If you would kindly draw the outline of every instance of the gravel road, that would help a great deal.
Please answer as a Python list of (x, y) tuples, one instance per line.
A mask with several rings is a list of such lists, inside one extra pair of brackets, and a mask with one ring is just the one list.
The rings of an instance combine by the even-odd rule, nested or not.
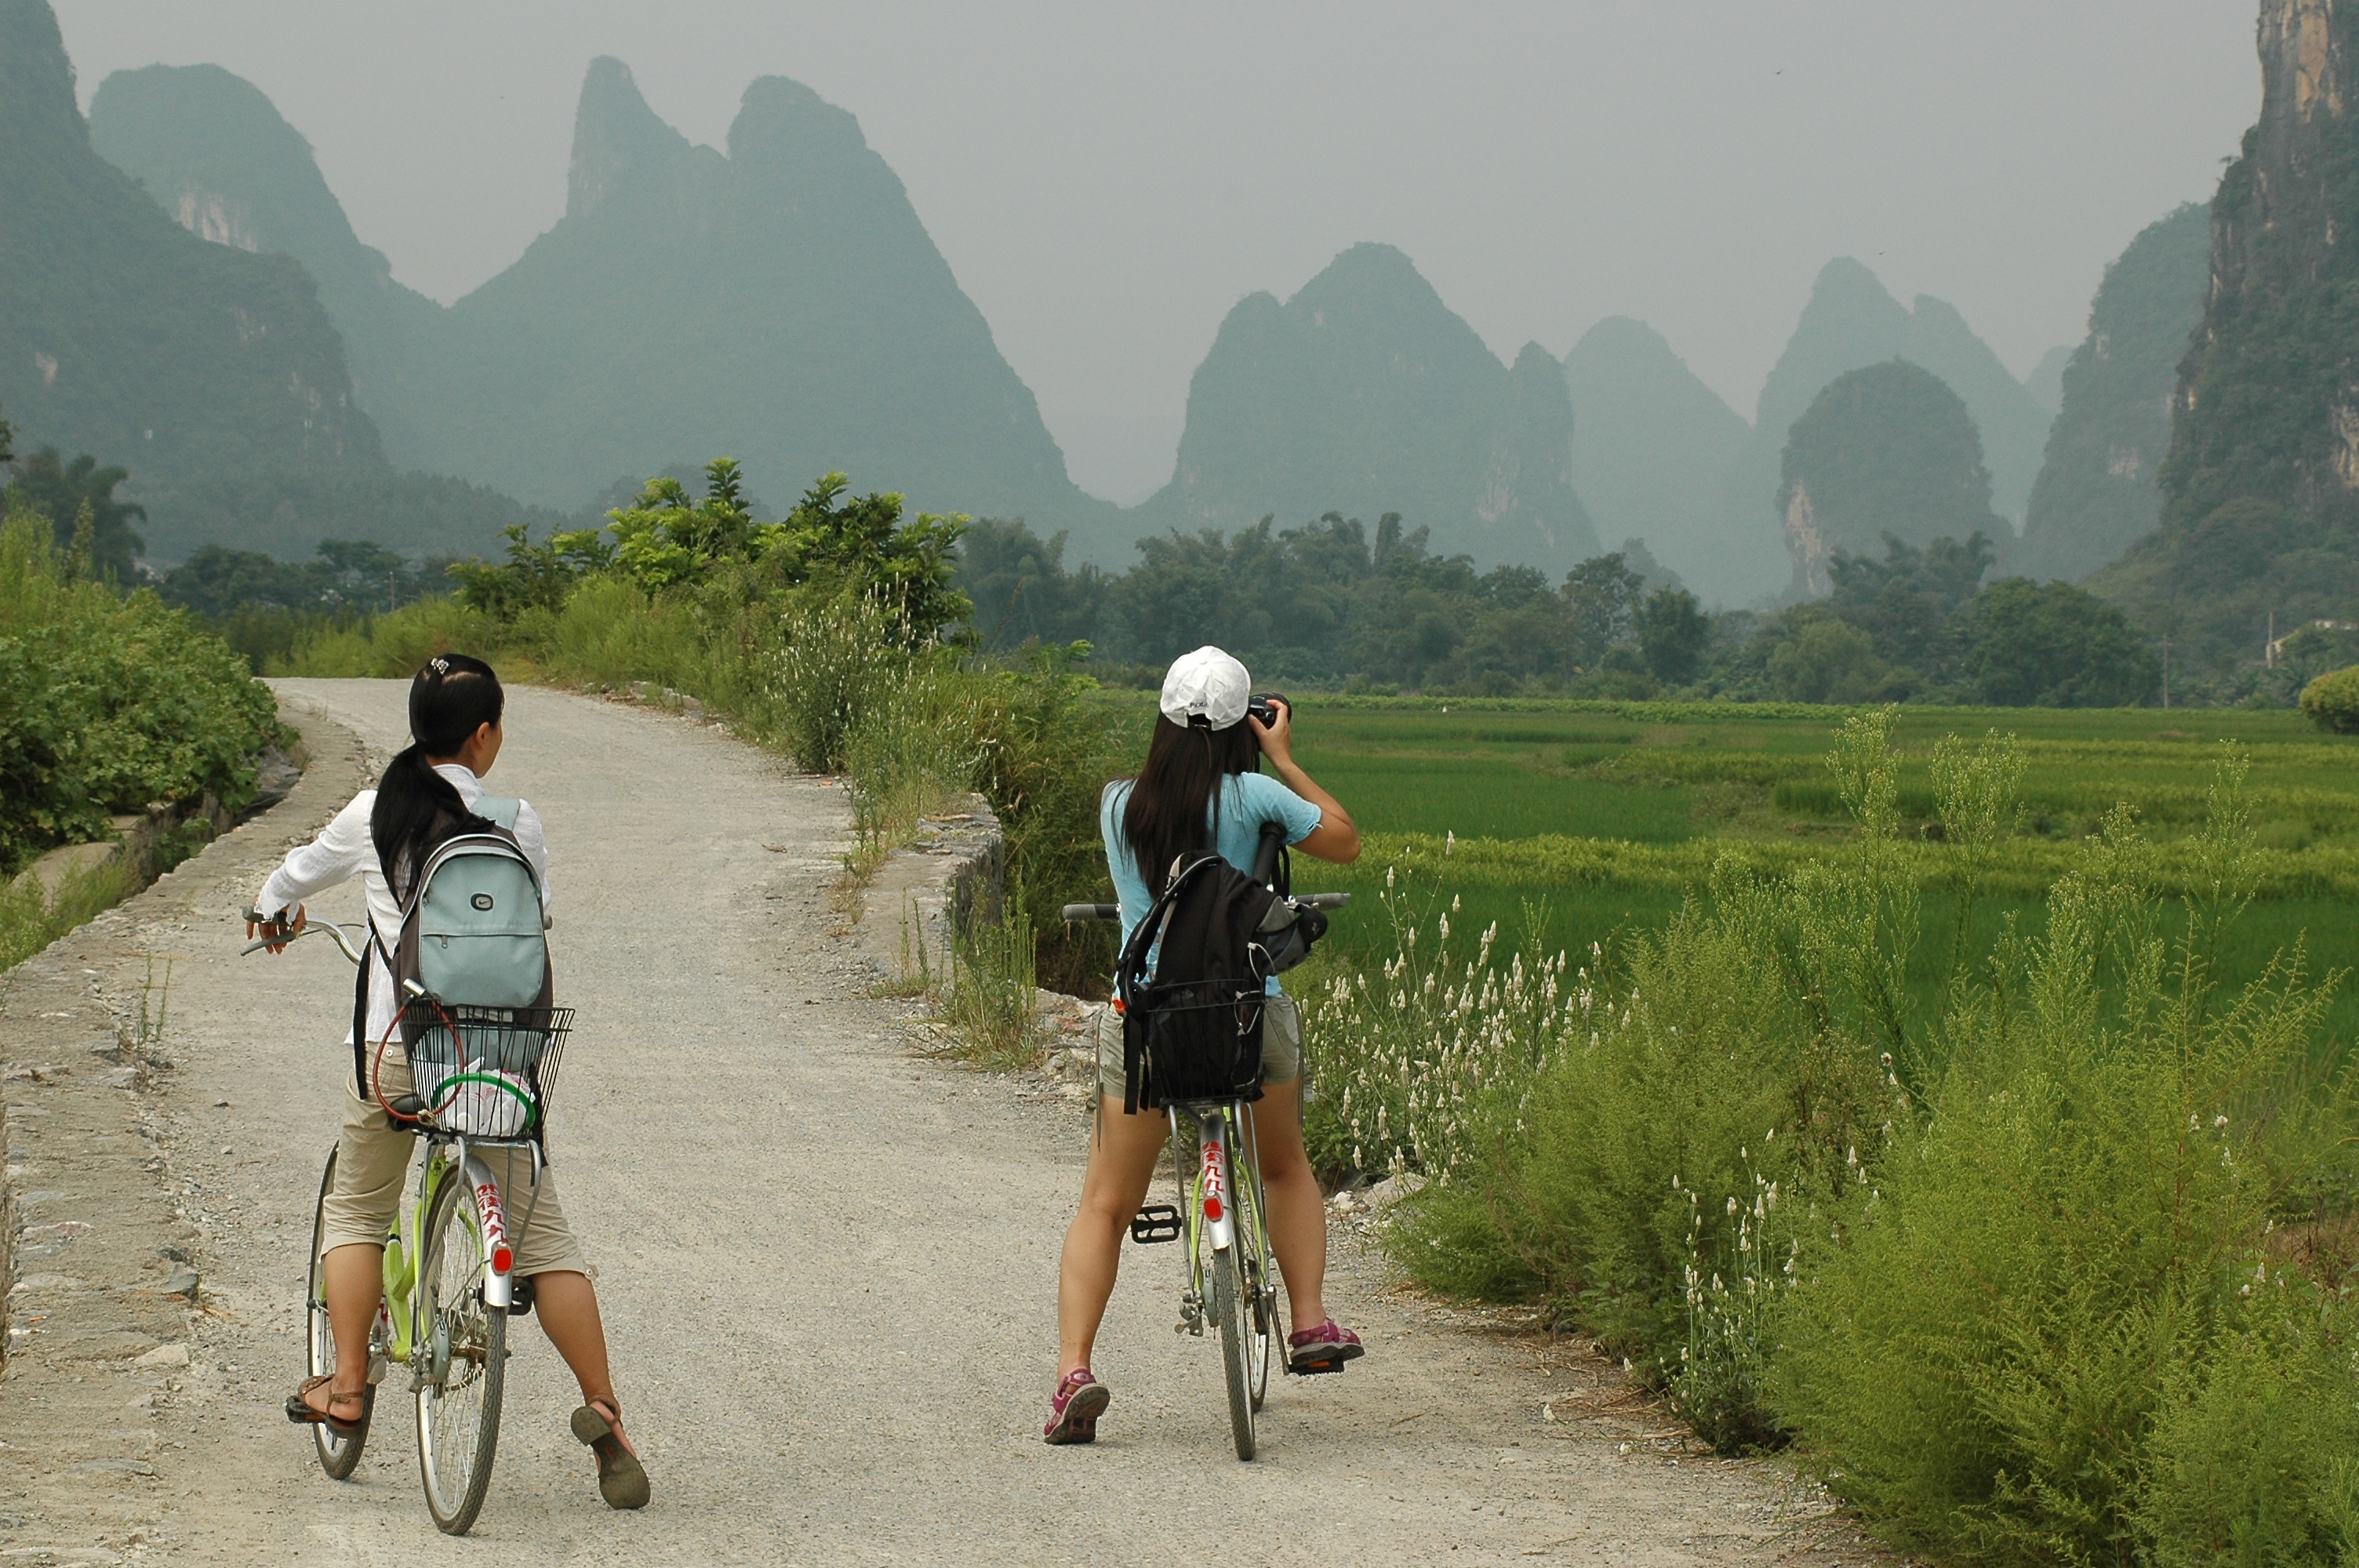
[[(1037, 1436), (1052, 1362), (1055, 1257), (1082, 1166), (1087, 1123), (1067, 1103), (1025, 1103), (1008, 1080), (921, 1059), (908, 1044), (908, 1003), (875, 1000), (828, 898), (849, 820), (838, 790), (712, 728), (625, 704), (518, 688), (492, 788), (531, 798), (549, 827), (560, 995), (581, 1013), (551, 1125), (570, 1213), (595, 1264), (627, 1416), (654, 1481), (655, 1504), (636, 1516), (606, 1511), (565, 1424), (576, 1396), (538, 1326), (519, 1321), (495, 1482), (472, 1540), (438, 1538), (420, 1501), (405, 1404), (389, 1383), (366, 1458), (351, 1484), (326, 1482), (277, 1408), (299, 1375), (298, 1308), (312, 1196), (336, 1119), (349, 970), (323, 942), (241, 961), (234, 913), (270, 863), (340, 804), (314, 791), (232, 836), (97, 929), (79, 957), (93, 989), (135, 987), (147, 954), (175, 957), (165, 1071), (152, 1090), (168, 1193), (191, 1224), (204, 1290), (186, 1371), (123, 1374), (107, 1393), (153, 1404), (152, 1465), (79, 1537), (90, 1560), (322, 1563), (1076, 1563), (1220, 1554), (1243, 1563), (1727, 1562), (1784, 1555), (1776, 1472), (1695, 1454), (1598, 1362), (1417, 1301), (1354, 1245), (1339, 1240), (1332, 1301), (1372, 1346), (1347, 1376), (1279, 1382), (1264, 1418), (1264, 1457), (1243, 1466), (1229, 1454), (1216, 1343), (1175, 1336), (1179, 1261), (1170, 1249), (1131, 1252), (1097, 1360), (1116, 1398), (1094, 1448), (1047, 1449)], [(286, 680), (282, 698), (351, 729), (377, 761), (404, 741), (400, 684)], [(57, 1494), (26, 1481), (10, 1507), (54, 1509), (0, 1520), (0, 1547), (69, 1541)], [(0, 1395), (0, 1424), (22, 1467), (40, 1422)], [(357, 918), (356, 885), (315, 904), (314, 917)]]

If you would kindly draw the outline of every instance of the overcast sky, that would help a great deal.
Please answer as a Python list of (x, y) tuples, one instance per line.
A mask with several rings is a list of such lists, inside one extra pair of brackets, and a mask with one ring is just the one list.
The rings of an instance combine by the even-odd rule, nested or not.
[(84, 100), (117, 68), (214, 61), (255, 81), (309, 140), (357, 230), (411, 287), (448, 302), (495, 276), (561, 214), (573, 105), (588, 59), (607, 53), (627, 61), (655, 111), (697, 141), (720, 145), (751, 77), (785, 73), (855, 113), (1041, 408), (1079, 483), (1134, 502), (1169, 477), (1190, 378), (1228, 308), (1254, 289), (1288, 297), (1341, 249), (1363, 239), (1397, 243), (1503, 359), (1534, 338), (1560, 356), (1603, 315), (1644, 318), (1746, 416), (1821, 265), (1838, 253), (1864, 260), (1904, 301), (1922, 291), (1951, 300), (2019, 375), (2053, 345), (2078, 341), (2101, 270), (2139, 228), (2182, 200), (2206, 198), (2259, 103), (2253, 0), (1728, 0), (1424, 4), (1097, 0), (990, 5), (908, 0), (821, 5), (772, 0), (413, 0), (366, 5), (308, 0), (55, 0)]

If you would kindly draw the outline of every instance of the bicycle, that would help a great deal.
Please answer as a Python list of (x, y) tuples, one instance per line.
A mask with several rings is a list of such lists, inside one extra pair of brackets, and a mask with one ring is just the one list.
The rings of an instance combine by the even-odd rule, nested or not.
[[(1131, 1238), (1141, 1245), (1184, 1241), (1190, 1270), (1176, 1332), (1201, 1337), (1208, 1315), (1219, 1331), (1233, 1439), (1239, 1460), (1251, 1461), (1257, 1453), (1256, 1416), (1265, 1403), (1273, 1340), (1277, 1336), (1279, 1287), (1267, 1233), (1251, 1101), (1231, 1098), (1175, 1103), (1165, 1107), (1170, 1131), (1175, 1192), (1186, 1197), (1185, 1206), (1147, 1203), (1131, 1221)], [(1120, 920), (1117, 903), (1076, 903), (1063, 906), (1060, 917), (1070, 923)], [(1183, 1114), (1195, 1130), (1196, 1172), (1191, 1185), (1181, 1168)], [(1298, 895), (1293, 902), (1309, 908), (1335, 909), (1348, 903), (1347, 892)], [(1253, 875), (1266, 884), (1271, 881), (1267, 838)]]
[[(435, 1079), (428, 1092), (384, 1099), (379, 1075), (393, 1030), (380, 1042), (365, 1090), (425, 1141), (416, 1201), (390, 1227), (384, 1247), (383, 1286), (370, 1334), (368, 1376), (357, 1430), (341, 1436), (321, 1422), (311, 1427), (321, 1468), (331, 1479), (347, 1479), (357, 1466), (372, 1421), (377, 1387), (395, 1365), (411, 1373), (422, 1484), (430, 1515), (441, 1532), (462, 1536), (473, 1527), (486, 1496), (495, 1459), (505, 1381), (506, 1319), (529, 1309), (531, 1292), (511, 1278), (514, 1252), (498, 1184), (480, 1151), (529, 1149), (536, 1187), (543, 1158), (539, 1139), (572, 1010), (449, 1007), (415, 988), (399, 1016), (413, 1024), (412, 1066), (419, 1083)], [(325, 1204), (335, 1184), (336, 1150), (331, 1148), (315, 1206), (304, 1328), (307, 1376), (333, 1375), (337, 1359), (324, 1283)], [(242, 949), (245, 955), (324, 931), (355, 967), (366, 959), (342, 927), (313, 921), (294, 933), (267, 935)]]

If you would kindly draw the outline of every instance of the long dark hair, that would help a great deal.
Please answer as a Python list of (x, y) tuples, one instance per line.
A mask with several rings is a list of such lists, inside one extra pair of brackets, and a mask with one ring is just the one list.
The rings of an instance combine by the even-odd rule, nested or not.
[(1123, 832), (1149, 891), (1161, 892), (1175, 859), (1201, 851), (1212, 842), (1209, 816), (1218, 809), (1218, 791), (1228, 776), (1258, 771), (1261, 751), (1254, 731), (1243, 722), (1215, 731), (1199, 719), (1183, 726), (1158, 715), (1145, 764), (1132, 782), (1122, 819)]
[(413, 743), (395, 756), (379, 783), (371, 818), (371, 830), (379, 862), (397, 901), (407, 896), (403, 883), (438, 840), (465, 827), (494, 826), (472, 814), (451, 784), (435, 772), (429, 758), (453, 756), (483, 724), (501, 722), (505, 696), (493, 668), (477, 658), (452, 654), (437, 655), (416, 673), (408, 697), (408, 717)]

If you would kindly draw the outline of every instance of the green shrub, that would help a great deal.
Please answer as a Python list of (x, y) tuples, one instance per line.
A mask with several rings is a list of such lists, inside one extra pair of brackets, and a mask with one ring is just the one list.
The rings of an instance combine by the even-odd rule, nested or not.
[[(2247, 1562), (2334, 1561), (2262, 1546), (2323, 1539), (2327, 1462), (2277, 1465), (2267, 1447), (2205, 1457), (2203, 1443), (2284, 1399), (2286, 1430), (2350, 1432), (2359, 1391), (2348, 1308), (2271, 1271), (2267, 1238), (2288, 1214), (2350, 1200), (2352, 1088), (2317, 1067), (2314, 1044), (2329, 989), (2306, 980), (2297, 951), (2237, 995), (2215, 993), (2219, 938), (2244, 905), (2249, 838), (2234, 763), (2224, 764), (2204, 843), (2211, 884), (2191, 899), (2186, 938), (2167, 949), (2146, 877), (2146, 850), (2124, 814), (2049, 897), (2047, 933), (2038, 943), (2007, 943), (1945, 1022), (1946, 1063), (1852, 1190), (1823, 1207), (1788, 1310), (1772, 1397), (1832, 1484), (1899, 1541), (1980, 1562), (2132, 1562), (2144, 1551), (2189, 1561), (2188, 1542), (2153, 1532), (2160, 1521), (2202, 1518)], [(2341, 1345), (2300, 1375), (2299, 1321)]]
[(2319, 676), (2303, 687), (2299, 700), (2302, 712), (2321, 729), (2337, 733), (2359, 733), (2359, 665)]
[(435, 654), (456, 652), (485, 655), (504, 644), (501, 626), (490, 616), (448, 595), (418, 601), (356, 624), (323, 626), (298, 635), (288, 655), (268, 661), (268, 673), (278, 676), (408, 678)]
[(253, 755), (281, 734), (271, 693), (253, 679), (244, 659), (187, 616), (144, 591), (121, 599), (103, 584), (74, 579), (53, 547), (45, 519), (19, 512), (0, 524), (0, 871), (12, 871), (33, 855), (54, 845), (106, 838), (111, 815), (211, 793), (234, 806), (251, 790)]

